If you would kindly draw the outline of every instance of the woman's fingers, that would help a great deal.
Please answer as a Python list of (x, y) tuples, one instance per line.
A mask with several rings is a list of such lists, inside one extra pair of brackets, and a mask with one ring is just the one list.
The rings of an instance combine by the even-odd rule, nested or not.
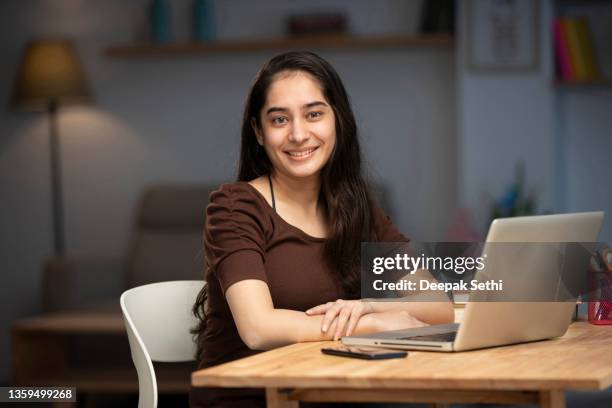
[(336, 326), (336, 330), (334, 335), (333, 340), (338, 340), (342, 334), (343, 332), (344, 334), (345, 327), (350, 316), (352, 311), (349, 307), (344, 307), (340, 312), (338, 317), (338, 321)]
[(325, 334), (331, 326), (335, 319), (337, 319), (333, 338), (336, 339), (343, 335), (351, 335), (362, 315), (373, 312), (373, 308), (369, 302), (365, 302), (358, 300), (347, 300), (339, 299), (334, 302), (329, 302), (319, 305), (307, 310), (305, 314), (312, 315), (316, 315), (323, 314), (324, 316), (321, 322), (321, 329)]
[(346, 332), (346, 336), (350, 336), (353, 332), (359, 321), (363, 313), (355, 307), (351, 313), (347, 326)]
[(313, 315), (322, 314), (326, 312), (331, 307), (336, 303), (333, 302), (327, 302), (327, 303), (319, 305), (307, 310), (306, 311), (305, 313), (309, 315)]
[(321, 330), (326, 333), (328, 329), (333, 321), (341, 310), (341, 306), (337, 305), (335, 305), (331, 307), (325, 312), (325, 314), (321, 324)]

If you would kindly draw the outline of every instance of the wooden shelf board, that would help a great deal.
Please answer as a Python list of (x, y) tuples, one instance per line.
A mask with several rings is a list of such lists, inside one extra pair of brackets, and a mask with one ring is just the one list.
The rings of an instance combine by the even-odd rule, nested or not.
[(165, 56), (184, 56), (217, 53), (252, 52), (278, 49), (290, 49), (311, 48), (334, 49), (397, 48), (454, 48), (453, 36), (445, 34), (411, 36), (404, 35), (390, 36), (373, 36), (363, 37), (343, 35), (326, 35), (254, 40), (227, 40), (209, 43), (201, 42), (162, 44), (140, 44), (112, 46), (105, 49), (105, 54), (112, 57)]
[(558, 87), (569, 88), (584, 88), (605, 87), (612, 87), (612, 79), (600, 79), (596, 80), (576, 81), (571, 81), (556, 79), (553, 84)]
[[(38, 378), (29, 378), (27, 386), (71, 386), (77, 388), (77, 392), (92, 393), (138, 393), (138, 380), (135, 368), (129, 368), (101, 369), (84, 369), (72, 370), (68, 373), (55, 376), (52, 379), (47, 376)], [(188, 393), (190, 385), (190, 373), (183, 370), (171, 369), (160, 370), (156, 368), (156, 374), (159, 393), (177, 394)]]
[(14, 332), (25, 333), (72, 334), (121, 334), (125, 333), (125, 328), (121, 313), (68, 312), (49, 315), (45, 315), (19, 320), (13, 323), (12, 328)]

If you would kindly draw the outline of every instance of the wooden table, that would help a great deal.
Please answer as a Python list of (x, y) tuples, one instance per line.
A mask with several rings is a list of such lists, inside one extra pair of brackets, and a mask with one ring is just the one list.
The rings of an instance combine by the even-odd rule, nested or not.
[(571, 325), (566, 335), (558, 339), (458, 353), (410, 352), (408, 358), (377, 361), (368, 361), (325, 355), (320, 352), (321, 347), (336, 346), (340, 342), (316, 342), (295, 344), (192, 373), (192, 385), (199, 387), (250, 387), (265, 388), (268, 407), (298, 407), (298, 401), (372, 402), (489, 403), (523, 404), (536, 403), (543, 407), (565, 407), (564, 390), (603, 390), (612, 384), (612, 326), (594, 326), (584, 322), (576, 322)]

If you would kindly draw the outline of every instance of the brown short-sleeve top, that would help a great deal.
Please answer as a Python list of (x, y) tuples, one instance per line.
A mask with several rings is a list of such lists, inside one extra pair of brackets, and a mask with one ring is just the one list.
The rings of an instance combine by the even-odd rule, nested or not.
[[(267, 282), (275, 308), (304, 311), (316, 305), (345, 297), (333, 280), (323, 259), (323, 245), (326, 239), (311, 236), (283, 220), (256, 189), (246, 182), (237, 182), (223, 185), (210, 195), (210, 202), (206, 210), (205, 245), (205, 278), (207, 285), (206, 329), (199, 339), (201, 351), (199, 367), (207, 367), (256, 353), (248, 348), (240, 338), (224, 293), (233, 284), (244, 279), (258, 279)], [(407, 242), (408, 238), (400, 233), (379, 207), (373, 206), (374, 229), (379, 242)]]

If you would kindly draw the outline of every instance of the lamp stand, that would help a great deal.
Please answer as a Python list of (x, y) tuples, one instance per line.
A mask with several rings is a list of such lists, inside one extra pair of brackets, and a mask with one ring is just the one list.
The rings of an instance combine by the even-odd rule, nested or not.
[(48, 106), (48, 110), (50, 125), (50, 153), (51, 175), (52, 200), (53, 216), (54, 244), (55, 256), (63, 256), (65, 253), (65, 243), (63, 211), (61, 166), (59, 134), (58, 117), (58, 104), (56, 100), (51, 100)]

